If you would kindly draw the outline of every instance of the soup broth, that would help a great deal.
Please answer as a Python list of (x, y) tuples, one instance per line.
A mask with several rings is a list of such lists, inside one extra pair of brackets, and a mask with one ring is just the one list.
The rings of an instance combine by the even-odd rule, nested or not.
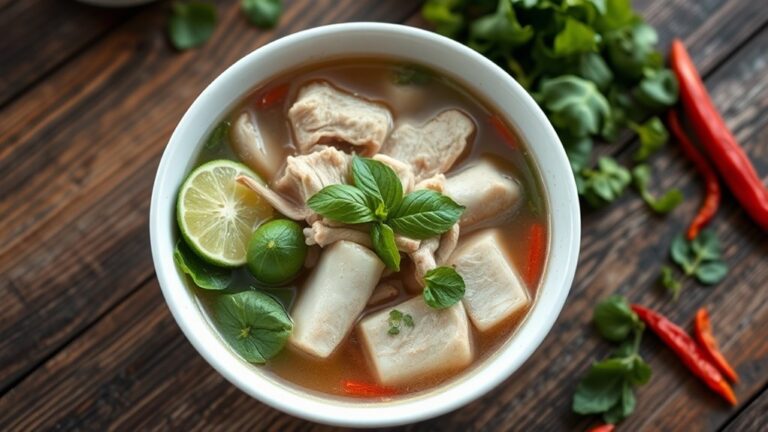
[[(360, 97), (386, 105), (392, 114), (394, 127), (407, 123), (420, 125), (447, 109), (458, 109), (472, 120), (476, 129), (469, 138), (467, 148), (446, 174), (450, 176), (481, 159), (489, 160), (492, 164), (510, 175), (519, 183), (523, 201), (511, 216), (491, 224), (500, 231), (505, 255), (525, 282), (531, 302), (487, 331), (480, 331), (470, 322), (473, 357), (471, 365), (412, 380), (404, 384), (386, 386), (397, 395), (404, 395), (429, 389), (456, 378), (464, 371), (479, 364), (512, 337), (535, 300), (543, 268), (530, 269), (531, 265), (543, 266), (543, 262), (531, 262), (531, 229), (535, 224), (543, 228), (540, 241), (547, 245), (548, 215), (540, 176), (527, 151), (527, 146), (506, 123), (499, 123), (494, 109), (456, 81), (439, 72), (403, 64), (395, 60), (358, 58), (336, 60), (305, 66), (280, 75), (253, 90), (225, 119), (232, 124), (242, 112), (252, 112), (263, 139), (280, 152), (280, 159), (298, 153), (287, 112), (298, 96), (301, 88), (308, 83), (322, 81)], [(346, 392), (339, 383), (348, 380), (376, 384), (377, 379), (363, 345), (357, 324), (327, 359), (315, 357), (288, 343), (282, 351), (263, 366), (281, 379), (305, 389), (325, 394), (350, 397), (363, 397)], [(311, 270), (305, 269), (291, 282), (279, 287), (268, 287), (254, 278), (244, 266), (234, 270), (234, 279), (226, 293), (254, 289), (269, 293), (291, 312)], [(413, 265), (404, 255), (401, 272), (382, 277), (400, 288), (397, 297), (376, 306), (366, 306), (357, 321), (377, 311), (388, 309), (421, 294), (404, 288), (409, 284), (404, 274), (413, 270)], [(227, 138), (224, 145), (202, 148), (197, 165), (216, 159), (229, 159), (247, 163)], [(221, 292), (199, 289), (190, 282), (190, 287), (196, 294), (207, 313), (212, 314), (212, 304)], [(284, 166), (272, 166), (267, 168), (252, 167), (268, 182), (280, 173)], [(460, 239), (471, 238), (474, 232), (462, 233)], [(345, 145), (339, 145), (345, 151), (357, 150)]]

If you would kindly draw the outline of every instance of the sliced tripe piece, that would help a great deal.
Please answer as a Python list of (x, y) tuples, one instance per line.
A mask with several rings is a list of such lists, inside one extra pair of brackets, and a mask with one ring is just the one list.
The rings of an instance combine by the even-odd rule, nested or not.
[(239, 159), (252, 169), (267, 179), (272, 179), (277, 169), (279, 169), (286, 157), (286, 147), (268, 142), (268, 138), (263, 136), (258, 127), (254, 113), (248, 111), (244, 111), (237, 117), (230, 130), (230, 134), (232, 141), (232, 148)]
[(480, 161), (451, 176), (446, 180), (444, 193), (458, 203), (466, 207), (460, 219), (460, 224), (463, 228), (481, 225), (486, 222), (497, 221), (509, 217), (516, 211), (521, 200), (521, 188), (517, 181), (508, 174), (501, 171), (493, 163), (486, 159), (481, 159)]
[[(384, 309), (364, 318), (358, 326), (357, 331), (374, 373), (382, 385), (401, 385), (428, 378), (444, 372), (457, 370), (469, 365), (473, 357), (472, 341), (468, 322), (464, 308), (460, 302), (446, 309), (439, 310), (428, 307), (420, 295), (393, 307)], [(398, 335), (389, 334), (389, 313), (394, 309), (411, 316), (413, 320), (413, 328), (401, 323)]]
[(449, 262), (463, 278), (465, 283), (465, 294), (462, 301), (472, 322), (479, 331), (489, 330), (507, 318), (527, 307), (531, 302), (529, 293), (503, 249), (503, 239), (498, 229), (489, 229), (477, 233), (461, 241), (449, 260)]
[(339, 241), (323, 250), (320, 259), (300, 291), (295, 305), (291, 313), (294, 323), (294, 329), (289, 341), (292, 345), (309, 354), (325, 359), (331, 354), (347, 335), (363, 310), (381, 276), (384, 266), (383, 262), (370, 250), (352, 242)]
[(392, 128), (392, 116), (388, 108), (382, 104), (373, 102), (337, 89), (325, 81), (318, 81), (306, 85), (300, 89), (298, 98), (289, 111), (288, 115), (300, 152), (305, 153), (317, 144), (342, 142), (359, 147), (359, 154), (370, 155), (377, 153)]
[(418, 181), (449, 170), (466, 148), (469, 138), (475, 129), (474, 123), (468, 116), (457, 110), (451, 109), (440, 113), (419, 127), (409, 124), (405, 124), (396, 128), (382, 148), (381, 152), (410, 164)]

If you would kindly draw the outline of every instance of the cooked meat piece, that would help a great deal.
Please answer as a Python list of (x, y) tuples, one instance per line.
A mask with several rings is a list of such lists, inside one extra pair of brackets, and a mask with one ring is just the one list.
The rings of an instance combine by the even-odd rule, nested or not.
[(268, 143), (266, 138), (260, 132), (256, 120), (252, 112), (245, 111), (238, 117), (232, 125), (230, 132), (233, 150), (240, 160), (263, 177), (270, 180), (281, 166), (286, 156), (286, 149), (276, 143)]
[(518, 183), (509, 175), (502, 172), (488, 160), (483, 160), (458, 173), (449, 177), (446, 182), (444, 193), (458, 203), (466, 207), (459, 222), (466, 233), (468, 227), (476, 228), (490, 222), (495, 222), (509, 217), (516, 211), (521, 200), (521, 189)]
[(415, 184), (414, 190), (421, 190), (428, 189), (443, 194), (445, 186), (446, 178), (444, 174), (437, 174), (435, 175), (424, 179)]
[(317, 144), (341, 142), (360, 147), (359, 154), (370, 155), (377, 153), (392, 128), (392, 117), (387, 107), (381, 104), (373, 102), (335, 88), (328, 83), (320, 81), (308, 84), (301, 88), (297, 100), (290, 109), (288, 114), (300, 152), (307, 153)]
[(409, 254), (409, 256), (414, 265), (416, 279), (421, 282), (426, 272), (438, 266), (434, 255), (439, 246), (440, 241), (439, 237), (430, 238), (430, 239), (423, 240), (417, 250)]
[[(422, 297), (418, 296), (391, 308), (387, 308), (364, 318), (359, 325), (357, 330), (378, 381), (383, 385), (402, 385), (418, 380), (424, 380), (445, 372), (459, 370), (469, 365), (473, 357), (471, 334), (466, 314), (461, 302), (449, 308), (438, 310), (428, 307)], [(399, 335), (389, 335), (389, 313), (393, 308), (411, 316), (413, 320), (413, 328), (401, 323)]]
[(277, 211), (290, 219), (299, 220), (304, 220), (313, 214), (306, 205), (299, 205), (280, 194), (272, 190), (260, 181), (248, 176), (240, 175), (235, 180), (251, 189), (264, 199)]
[(274, 189), (280, 192), (294, 196), (303, 203), (324, 187), (335, 184), (345, 184), (350, 182), (350, 168), (351, 156), (333, 147), (325, 147), (319, 150), (305, 155), (287, 157), (285, 171), (281, 178), (274, 182)]
[(435, 259), (438, 265), (444, 265), (448, 260), (450, 256), (454, 251), (458, 243), (460, 232), (460, 226), (457, 222), (450, 230), (443, 234), (440, 238), (439, 246), (435, 254)]
[(465, 283), (465, 294), (462, 301), (473, 324), (482, 332), (492, 328), (508, 317), (521, 311), (530, 304), (530, 295), (503, 249), (503, 239), (497, 229), (488, 229), (480, 232), (462, 241), (449, 260), (463, 278)]
[(380, 305), (395, 299), (399, 293), (399, 289), (391, 280), (386, 282), (380, 282), (373, 292), (370, 298), (367, 303), (367, 306), (373, 306)]
[[(328, 226), (322, 221), (314, 221), (310, 227), (303, 230), (306, 238), (306, 245), (318, 245), (323, 247), (341, 240), (350, 241), (369, 248), (373, 247), (369, 232), (350, 227), (351, 226), (334, 227)], [(395, 242), (399, 250), (407, 253), (415, 251), (419, 248), (420, 241), (395, 234)]]
[(294, 324), (294, 330), (288, 341), (294, 346), (309, 354), (322, 358), (327, 358), (347, 335), (363, 310), (379, 280), (384, 267), (382, 261), (370, 250), (352, 242), (340, 241), (324, 249), (320, 259), (299, 293), (297, 301), (291, 313)]
[(407, 162), (411, 165), (416, 176), (417, 181), (441, 173), (447, 172), (466, 148), (469, 138), (476, 128), (471, 119), (460, 111), (453, 109), (442, 112), (421, 126), (417, 127), (409, 124), (402, 125), (395, 130), (384, 145), (381, 152), (403, 161)]

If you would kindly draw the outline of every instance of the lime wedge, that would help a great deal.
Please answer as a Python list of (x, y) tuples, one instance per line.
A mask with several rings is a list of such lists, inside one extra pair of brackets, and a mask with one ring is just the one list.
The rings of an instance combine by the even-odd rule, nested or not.
[(215, 160), (199, 166), (187, 177), (180, 189), (177, 200), (177, 221), (182, 235), (191, 248), (204, 259), (213, 264), (228, 267), (245, 265), (249, 239), (259, 225), (273, 216), (273, 208), (256, 193), (235, 181), (237, 175), (245, 175), (261, 181), (255, 173), (242, 164), (227, 160)]

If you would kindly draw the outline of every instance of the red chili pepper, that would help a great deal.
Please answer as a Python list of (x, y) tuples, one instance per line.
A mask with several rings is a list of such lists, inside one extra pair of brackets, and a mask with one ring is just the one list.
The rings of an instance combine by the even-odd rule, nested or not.
[(537, 281), (543, 267), (545, 255), (545, 231), (544, 226), (540, 223), (534, 223), (530, 228), (528, 237), (529, 241), (528, 252), (528, 259), (526, 265), (524, 277), (529, 286), (533, 286)]
[(689, 240), (693, 240), (698, 234), (711, 220), (714, 216), (719, 206), (721, 195), (719, 182), (715, 171), (707, 160), (694, 145), (684, 131), (682, 127), (677, 114), (674, 110), (670, 110), (668, 114), (668, 123), (673, 134), (677, 139), (683, 152), (694, 165), (698, 172), (704, 179), (706, 188), (704, 201), (702, 203), (696, 216), (691, 223), (687, 232), (687, 236)]
[(350, 395), (367, 397), (390, 396), (395, 395), (399, 392), (396, 389), (388, 387), (380, 386), (376, 384), (352, 380), (342, 380), (341, 385), (341, 389), (346, 393)]
[(519, 145), (518, 140), (514, 133), (509, 129), (507, 125), (501, 117), (496, 114), (492, 114), (489, 120), (492, 126), (503, 139), (507, 145), (508, 145), (513, 149), (518, 149)]
[(604, 424), (596, 426), (595, 426), (589, 429), (587, 432), (613, 432), (615, 428), (615, 425), (611, 424)]
[(719, 350), (715, 339), (712, 333), (708, 311), (704, 308), (700, 308), (696, 313), (694, 325), (694, 336), (703, 350), (710, 358), (710, 360), (720, 371), (724, 375), (731, 381), (735, 383), (738, 382), (738, 375)]
[(675, 352), (680, 360), (698, 377), (709, 387), (732, 405), (737, 405), (737, 400), (729, 384), (718, 370), (707, 358), (705, 353), (685, 331), (660, 314), (644, 307), (637, 305), (631, 305), (632, 309), (647, 326), (669, 347)]
[(680, 96), (687, 115), (703, 147), (718, 170), (731, 191), (749, 215), (759, 226), (768, 231), (768, 189), (762, 182), (744, 151), (739, 145), (714, 106), (708, 93), (693, 63), (682, 42), (676, 39), (672, 42), (671, 55), (671, 64), (680, 85)]
[(283, 101), (289, 92), (290, 86), (287, 82), (265, 91), (262, 94), (258, 99), (258, 104), (260, 108), (265, 109), (269, 108), (273, 106), (278, 103)]

